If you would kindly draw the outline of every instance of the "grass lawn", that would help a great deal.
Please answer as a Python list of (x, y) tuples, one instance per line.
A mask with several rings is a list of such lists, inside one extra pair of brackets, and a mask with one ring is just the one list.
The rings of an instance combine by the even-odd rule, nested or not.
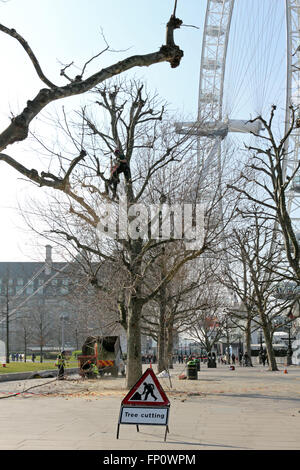
[[(41, 363), (39, 362), (34, 362), (34, 363), (30, 361), (26, 362), (11, 362), (4, 367), (0, 363), (0, 374), (22, 372), (26, 372), (43, 370), (56, 369), (54, 365), (56, 361), (45, 361)], [(78, 367), (78, 361), (68, 361), (67, 368), (71, 368)]]

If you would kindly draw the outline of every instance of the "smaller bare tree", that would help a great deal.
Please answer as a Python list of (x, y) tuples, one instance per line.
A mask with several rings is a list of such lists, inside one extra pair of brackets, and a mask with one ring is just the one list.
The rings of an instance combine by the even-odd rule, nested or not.
[[(250, 334), (254, 324), (258, 328), (262, 328), (264, 334), (270, 370), (277, 370), (277, 366), (272, 342), (274, 331), (290, 321), (288, 317), (296, 301), (278, 297), (278, 286), (288, 273), (285, 267), (280, 245), (276, 241), (272, 224), (257, 207), (252, 206), (251, 217), (246, 219), (248, 223), (244, 227), (241, 219), (239, 228), (233, 228), (231, 245), (227, 247), (227, 264), (224, 268), (220, 281), (237, 296), (240, 301), (240, 307), (231, 308), (229, 311), (233, 319), (238, 320), (246, 325), (247, 339), (246, 344), (249, 357), (251, 357)], [(280, 266), (282, 266), (282, 275), (280, 275)], [(285, 320), (277, 321), (283, 317)]]
[(300, 248), (295, 227), (292, 222), (292, 218), (289, 209), (289, 202), (288, 192), (293, 189), (293, 185), (296, 176), (300, 174), (300, 161), (296, 162), (291, 170), (287, 169), (288, 145), (288, 141), (295, 128), (295, 108), (290, 105), (290, 124), (282, 138), (278, 141), (275, 136), (273, 129), (273, 122), (276, 106), (273, 104), (269, 120), (265, 119), (260, 115), (249, 122), (257, 121), (261, 123), (265, 133), (260, 135), (254, 134), (260, 141), (260, 145), (256, 146), (249, 146), (248, 149), (251, 153), (249, 161), (240, 175), (240, 179), (245, 185), (230, 184), (229, 186), (235, 190), (247, 200), (259, 206), (266, 213), (266, 217), (273, 220), (280, 229), (285, 248), (287, 259), (293, 273), (293, 280), (300, 286)]

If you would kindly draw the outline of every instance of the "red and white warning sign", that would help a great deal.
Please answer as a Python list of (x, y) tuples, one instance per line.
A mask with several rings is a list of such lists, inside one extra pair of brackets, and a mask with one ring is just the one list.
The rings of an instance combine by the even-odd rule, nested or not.
[(169, 416), (170, 403), (156, 376), (151, 368), (148, 368), (122, 401), (117, 431), (117, 440), (119, 437), (120, 424), (135, 424), (139, 432), (139, 424), (154, 425), (161, 425), (166, 426), (164, 441), (166, 441), (167, 432), (169, 432), (168, 422)]
[(170, 402), (169, 401), (156, 376), (151, 368), (148, 368), (138, 381), (125, 397), (122, 402), (122, 405), (156, 406), (169, 406)]

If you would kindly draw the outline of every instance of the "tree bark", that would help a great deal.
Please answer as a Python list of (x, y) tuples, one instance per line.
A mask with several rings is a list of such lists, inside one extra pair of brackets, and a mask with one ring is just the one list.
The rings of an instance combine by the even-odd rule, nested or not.
[(269, 370), (272, 371), (278, 371), (278, 369), (276, 361), (275, 354), (272, 343), (272, 336), (270, 333), (270, 328), (268, 328), (268, 326), (264, 320), (262, 323), (262, 327), (264, 335), (266, 345), (266, 349), (268, 358)]
[(9, 305), (8, 292), (8, 288), (7, 286), (6, 304), (6, 363), (9, 363), (10, 361), (9, 357), (10, 353), (9, 334)]
[(159, 373), (166, 369), (167, 364), (166, 359), (167, 354), (166, 347), (167, 338), (166, 337), (166, 302), (165, 289), (163, 286), (160, 293), (160, 302), (159, 306), (160, 312), (159, 320), (158, 343), (158, 362), (157, 369)]
[[(33, 99), (27, 101), (27, 105), (22, 112), (11, 120), (11, 124), (0, 134), (0, 152), (4, 150), (7, 146), (23, 140), (27, 138), (31, 121), (50, 103), (56, 100), (85, 93), (101, 83), (134, 67), (149, 66), (161, 62), (169, 62), (172, 68), (177, 67), (184, 53), (175, 45), (173, 36), (174, 30), (180, 27), (183, 22), (172, 15), (167, 25), (166, 43), (156, 52), (148, 54), (131, 56), (117, 63), (107, 67), (97, 72), (86, 79), (81, 76), (76, 77), (68, 84), (64, 86), (58, 86), (54, 84), (46, 77), (42, 71), (38, 61), (27, 42), (14, 30), (0, 24), (0, 31), (14, 38), (22, 45), (30, 59), (38, 76), (48, 88), (41, 89)], [(29, 171), (16, 162), (16, 166), (11, 160), (9, 163), (22, 173)]]
[(141, 346), (141, 317), (142, 305), (140, 301), (135, 297), (131, 297), (128, 310), (128, 317), (127, 336), (128, 340), (127, 351), (127, 388), (132, 388), (135, 384), (142, 374)]
[(245, 331), (245, 335), (246, 351), (250, 360), (251, 367), (253, 364), (252, 365), (251, 347), (251, 318), (247, 317), (247, 319)]
[(170, 318), (167, 325), (167, 348), (166, 346), (167, 360), (168, 368), (171, 369), (173, 369), (173, 318)]
[(158, 358), (157, 369), (158, 373), (159, 373), (166, 369), (166, 347), (165, 349), (166, 344), (165, 335), (165, 330), (164, 315), (161, 311), (160, 318), (158, 336)]

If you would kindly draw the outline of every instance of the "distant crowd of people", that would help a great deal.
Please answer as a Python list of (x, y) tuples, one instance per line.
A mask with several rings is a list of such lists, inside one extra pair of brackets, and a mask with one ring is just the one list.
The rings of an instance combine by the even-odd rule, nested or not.
[[(247, 367), (252, 366), (251, 359), (246, 351), (245, 353), (239, 352), (236, 356), (234, 353), (230, 354), (217, 355), (214, 351), (213, 353), (203, 356), (195, 355), (185, 355), (181, 354), (173, 356), (173, 363), (186, 363), (192, 359), (198, 359), (205, 364), (211, 360), (216, 361), (220, 364), (229, 365), (234, 365), (238, 364), (243, 367)], [(265, 366), (266, 362), (268, 365), (268, 358), (265, 350), (259, 354), (259, 363)]]
[[(22, 362), (25, 361), (25, 354), (19, 353), (14, 353), (10, 354), (10, 359), (14, 362), (18, 362), (18, 361)], [(32, 362), (35, 362), (36, 355), (34, 354), (36, 353), (32, 353), (31, 358)]]
[(11, 356), (11, 360), (14, 361), (21, 361), (21, 362), (25, 359), (25, 355), (20, 353), (12, 353)]
[(240, 366), (249, 367), (247, 366), (252, 366), (251, 360), (247, 352), (243, 353), (239, 352), (237, 357), (234, 353), (227, 355), (229, 354), (224, 354), (223, 356), (219, 356), (218, 361), (223, 364), (230, 364), (234, 365), (238, 362)]
[[(235, 365), (238, 361), (239, 365), (245, 367), (252, 366), (252, 364), (251, 359), (246, 351), (243, 355), (240, 351), (237, 358), (234, 353), (228, 356), (229, 355), (220, 356), (218, 359), (219, 363), (226, 364), (231, 364)], [(263, 351), (259, 353), (259, 363), (265, 366), (266, 362), (268, 365), (268, 357), (266, 353), (266, 351)]]
[(152, 355), (150, 354), (146, 355), (143, 355), (142, 358), (142, 363), (147, 364), (151, 364), (149, 363), (153, 364), (156, 363), (157, 359), (155, 354)]

